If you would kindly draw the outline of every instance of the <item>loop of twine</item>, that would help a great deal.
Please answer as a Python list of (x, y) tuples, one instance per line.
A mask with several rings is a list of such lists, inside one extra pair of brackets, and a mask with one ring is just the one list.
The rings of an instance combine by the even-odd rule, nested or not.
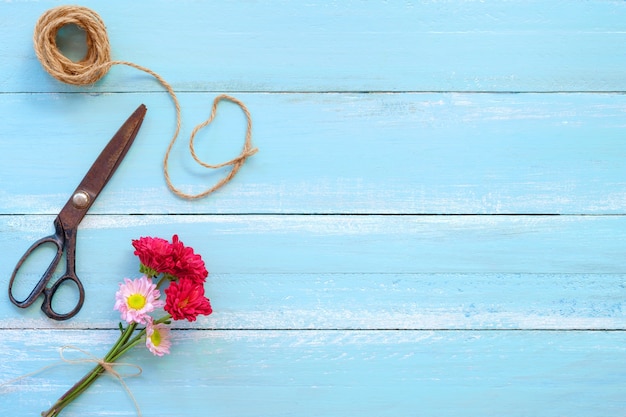
[[(66, 345), (59, 348), (59, 353), (62, 363), (58, 363), (45, 366), (37, 370), (2, 383), (0, 387), (6, 386), (43, 372), (46, 370), (64, 363), (74, 365), (72, 364), (94, 363), (102, 367), (105, 372), (118, 380), (133, 402), (135, 406), (138, 416), (142, 417), (142, 413), (138, 404), (130, 389), (125, 382), (123, 378), (139, 376), (142, 372), (142, 368), (135, 364), (117, 362), (107, 362), (94, 356), (87, 351), (71, 345)], [(84, 354), (87, 358), (79, 359), (69, 359), (64, 356), (65, 351), (70, 349)], [(121, 367), (131, 367), (138, 370), (134, 373), (123, 375), (118, 372), (113, 368), (118, 366)]]
[[(88, 8), (80, 6), (60, 6), (47, 11), (40, 17), (35, 26), (33, 39), (35, 52), (44, 69), (57, 80), (69, 84), (80, 86), (90, 85), (95, 83), (108, 73), (109, 69), (115, 65), (125, 65), (144, 72), (154, 77), (168, 92), (175, 106), (176, 118), (176, 126), (163, 160), (163, 172), (167, 186), (177, 196), (187, 199), (199, 199), (212, 193), (230, 181), (249, 157), (259, 150), (252, 146), (252, 123), (250, 113), (245, 104), (234, 97), (224, 94), (218, 96), (214, 100), (209, 118), (195, 127), (189, 141), (189, 149), (194, 160), (204, 168), (215, 169), (232, 166), (227, 175), (207, 190), (196, 194), (185, 193), (173, 185), (169, 173), (169, 156), (179, 134), (181, 126), (181, 108), (177, 97), (171, 85), (158, 74), (150, 69), (128, 61), (112, 61), (109, 40), (104, 22), (96, 12)], [(211, 123), (215, 117), (218, 104), (223, 100), (229, 101), (239, 106), (247, 119), (246, 135), (243, 148), (239, 156), (220, 164), (214, 165), (206, 163), (199, 159), (194, 149), (194, 139), (197, 132)], [(56, 43), (56, 37), (60, 28), (73, 23), (86, 33), (87, 52), (84, 58), (75, 63), (60, 52)]]

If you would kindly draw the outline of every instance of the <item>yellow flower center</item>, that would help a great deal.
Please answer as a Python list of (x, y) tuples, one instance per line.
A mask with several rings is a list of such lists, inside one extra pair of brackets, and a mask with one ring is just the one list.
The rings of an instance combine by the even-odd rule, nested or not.
[(150, 337), (153, 346), (157, 347), (160, 345), (161, 341), (161, 336), (159, 331), (155, 329), (154, 329), (152, 334)]
[(146, 303), (146, 298), (141, 294), (133, 294), (128, 297), (127, 302), (129, 307), (133, 309), (138, 310), (144, 307)]

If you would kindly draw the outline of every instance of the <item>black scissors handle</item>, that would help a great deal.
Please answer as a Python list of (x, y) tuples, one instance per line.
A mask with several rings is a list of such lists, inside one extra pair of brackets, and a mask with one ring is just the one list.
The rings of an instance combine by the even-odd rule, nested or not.
[[(25, 308), (31, 305), (42, 294), (44, 299), (41, 308), (48, 317), (57, 320), (66, 320), (76, 315), (83, 305), (85, 294), (83, 286), (75, 272), (75, 265), (76, 235), (79, 224), (84, 217), (94, 201), (112, 176), (131, 146), (143, 121), (147, 110), (145, 105), (141, 104), (122, 125), (97, 158), (55, 220), (55, 234), (36, 241), (26, 252), (19, 261), (11, 277), (9, 285), (9, 298), (18, 307)], [(57, 247), (56, 255), (28, 297), (23, 300), (16, 300), (13, 294), (13, 284), (19, 270), (27, 259), (38, 247), (51, 243)], [(79, 290), (79, 298), (75, 307), (67, 313), (61, 314), (54, 311), (52, 301), (58, 289), (68, 281), (72, 281)], [(65, 252), (66, 262), (65, 273), (50, 286), (48, 286), (62, 257)]]
[[(9, 297), (12, 303), (21, 308), (26, 308), (33, 304), (41, 294), (44, 298), (41, 307), (42, 311), (50, 318), (57, 320), (66, 320), (76, 315), (83, 305), (85, 295), (83, 285), (76, 275), (75, 270), (75, 250), (76, 238), (75, 233), (69, 234), (64, 230), (58, 217), (55, 221), (55, 234), (38, 240), (27, 250), (17, 264), (12, 274), (9, 284)], [(18, 300), (14, 297), (12, 288), (19, 270), (32, 253), (41, 246), (50, 243), (56, 246), (56, 254), (46, 270), (29, 295), (23, 300)], [(52, 306), (52, 301), (58, 289), (68, 281), (72, 281), (78, 289), (79, 293), (79, 298), (75, 307), (70, 311), (66, 313), (57, 313)], [(66, 253), (66, 270), (63, 276), (57, 279), (52, 286), (47, 287), (62, 257), (64, 249)]]

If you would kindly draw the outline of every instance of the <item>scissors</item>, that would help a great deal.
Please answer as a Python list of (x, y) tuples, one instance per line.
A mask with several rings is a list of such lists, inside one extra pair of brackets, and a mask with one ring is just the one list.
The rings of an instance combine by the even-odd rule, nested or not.
[[(39, 296), (43, 294), (42, 311), (50, 318), (56, 320), (66, 320), (76, 315), (83, 305), (85, 294), (83, 286), (75, 271), (77, 227), (97, 197), (114, 173), (130, 148), (140, 128), (147, 110), (145, 105), (141, 104), (120, 128), (103, 150), (67, 202), (54, 221), (55, 234), (35, 241), (18, 262), (12, 274), (8, 288), (10, 300), (18, 307), (26, 308), (33, 304)], [(49, 266), (31, 292), (24, 300), (20, 301), (13, 296), (13, 286), (17, 273), (28, 257), (39, 247), (45, 244), (52, 244), (56, 246), (56, 254)], [(52, 306), (52, 301), (56, 292), (67, 281), (73, 282), (77, 288), (79, 293), (78, 302), (72, 310), (66, 313), (57, 313)], [(64, 274), (60, 277), (49, 287), (48, 286), (64, 252), (66, 257), (66, 269)]]

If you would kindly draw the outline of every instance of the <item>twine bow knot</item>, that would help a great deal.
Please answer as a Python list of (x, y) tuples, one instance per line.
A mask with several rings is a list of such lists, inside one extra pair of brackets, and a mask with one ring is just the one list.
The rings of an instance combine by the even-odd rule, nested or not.
[[(142, 415), (140, 408), (134, 396), (124, 380), (125, 378), (138, 376), (142, 374), (142, 368), (135, 364), (120, 362), (107, 362), (80, 348), (70, 345), (65, 345), (60, 348), (59, 353), (61, 359), (64, 363), (71, 364), (95, 363), (103, 369), (103, 371), (117, 380), (127, 393), (133, 402), (137, 411), (137, 415), (141, 417)], [(65, 351), (70, 349), (79, 352), (86, 356), (85, 358), (77, 359), (69, 359), (65, 357)], [(136, 372), (128, 374), (120, 374), (114, 367), (128, 367), (136, 369)]]
[[(102, 368), (102, 372), (105, 372), (117, 380), (122, 386), (134, 403), (138, 416), (142, 417), (142, 413), (138, 404), (130, 389), (125, 382), (124, 378), (139, 376), (142, 372), (142, 368), (134, 364), (119, 362), (107, 362), (99, 358), (84, 350), (72, 345), (64, 345), (59, 350), (59, 355), (62, 362), (45, 366), (37, 370), (20, 376), (0, 384), (0, 388), (41, 373), (49, 369), (65, 363), (71, 365), (89, 363), (93, 363)], [(66, 350), (73, 350), (83, 354), (86, 358), (74, 359), (68, 359), (65, 355)], [(136, 369), (136, 372), (128, 374), (120, 374), (114, 367), (130, 367)], [(72, 388), (77, 387), (80, 383), (75, 384)], [(48, 411), (54, 413), (54, 409)]]

